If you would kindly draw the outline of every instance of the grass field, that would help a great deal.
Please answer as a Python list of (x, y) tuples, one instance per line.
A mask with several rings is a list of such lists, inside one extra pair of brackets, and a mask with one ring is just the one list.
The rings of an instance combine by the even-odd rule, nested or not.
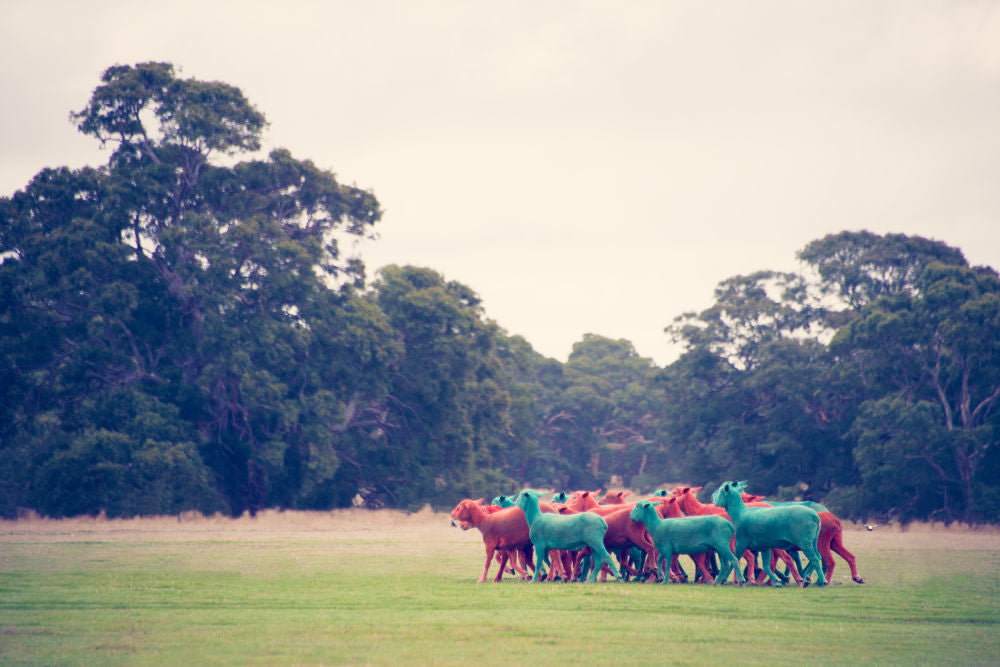
[(330, 513), (268, 512), (251, 519), (186, 517), (114, 521), (89, 519), (0, 521), (0, 661), (4, 664), (526, 664), (653, 664), (758, 663), (997, 664), (1000, 656), (1000, 533), (929, 526), (846, 530), (845, 543), (857, 556), (865, 586), (852, 583), (839, 556), (832, 586), (826, 589), (708, 587), (695, 585), (476, 583), (484, 561), (479, 533), (452, 528), (445, 513), (346, 510)]

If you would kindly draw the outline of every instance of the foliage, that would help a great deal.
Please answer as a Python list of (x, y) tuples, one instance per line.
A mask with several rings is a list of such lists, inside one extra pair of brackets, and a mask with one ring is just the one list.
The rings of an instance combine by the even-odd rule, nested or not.
[(847, 307), (855, 311), (883, 296), (907, 293), (913, 293), (924, 269), (933, 262), (962, 267), (966, 262), (961, 252), (939, 241), (900, 234), (888, 234), (881, 236), (867, 231), (855, 232), (845, 231), (811, 242), (797, 254), (799, 259), (814, 268), (822, 279), (821, 288), (824, 294), (834, 296)]
[[(22, 502), (54, 513), (175, 511), (178, 502), (139, 500), (138, 479), (160, 469), (158, 485), (181, 471), (197, 485), (212, 484), (234, 514), (272, 504), (294, 506), (315, 496), (317, 487), (329, 483), (338, 467), (337, 432), (329, 424), (340, 417), (352, 389), (325, 377), (323, 365), (356, 351), (316, 337), (314, 331), (350, 330), (352, 285), (361, 285), (363, 266), (339, 253), (338, 235), (361, 236), (379, 217), (378, 203), (370, 193), (338, 184), (333, 175), (282, 150), (226, 167), (214, 158), (258, 149), (265, 118), (228, 84), (178, 79), (168, 63), (109, 67), (87, 106), (74, 116), (81, 131), (114, 148), (107, 165), (98, 169), (46, 169), (12, 198), (0, 200), (0, 283), (5, 441), (31, 448), (32, 493), (7, 495), (4, 514)], [(186, 437), (152, 458), (144, 453), (149, 444), (135, 434), (97, 426), (91, 413), (123, 391), (141, 398), (137, 405), (168, 404)], [(58, 499), (76, 487), (90, 497), (74, 502)], [(201, 504), (196, 493), (182, 503), (188, 508)]]
[[(659, 377), (672, 400), (665, 406), (663, 424), (681, 461), (680, 476), (713, 484), (726, 476), (753, 479), (755, 490), (782, 498), (827, 499), (842, 514), (860, 518), (871, 515), (995, 522), (997, 401), (1000, 396), (1000, 357), (998, 350), (1000, 283), (994, 269), (968, 267), (957, 249), (916, 237), (843, 232), (809, 244), (799, 257), (817, 269), (819, 284), (784, 274), (780, 284), (796, 287), (779, 292), (765, 288), (777, 277), (768, 271), (725, 281), (716, 292), (717, 304), (701, 313), (681, 316), (669, 330), (688, 350)], [(843, 308), (829, 300), (838, 297)]]
[(524, 485), (574, 490), (626, 485), (642, 492), (681, 479), (711, 487), (726, 478), (751, 479), (755, 491), (781, 499), (825, 500), (844, 515), (996, 522), (1000, 516), (1000, 277), (988, 267), (970, 267), (959, 250), (923, 237), (846, 231), (811, 242), (799, 254), (802, 272), (758, 271), (721, 280), (710, 307), (676, 317), (666, 332), (685, 347), (679, 359), (663, 369), (637, 354), (631, 343), (586, 332), (564, 362), (544, 357), (489, 319), (475, 291), (428, 268), (388, 265), (368, 286), (363, 261), (343, 252), (358, 237), (370, 237), (382, 214), (376, 196), (281, 148), (260, 155), (265, 119), (234, 85), (181, 78), (168, 62), (108, 67), (85, 107), (71, 116), (79, 130), (110, 148), (106, 165), (46, 168), (0, 204), (0, 514), (9, 517), (28, 507), (52, 516), (175, 513), (189, 509), (240, 514), (266, 508), (330, 508), (363, 501), (370, 507), (451, 506), (456, 498), (513, 493)]
[[(947, 519), (959, 517), (970, 520), (979, 518), (975, 490), (980, 463), (997, 444), (994, 408), (1000, 396), (1000, 309), (1000, 279), (992, 269), (952, 266), (936, 263), (923, 270), (915, 293), (885, 296), (862, 308), (857, 319), (838, 333), (831, 348), (849, 363), (855, 364), (872, 398), (862, 405), (863, 419), (856, 424), (859, 442), (881, 441), (903, 461), (921, 461), (923, 470), (931, 472), (941, 498), (939, 507)], [(891, 404), (891, 419), (869, 417), (884, 412), (879, 405)], [(863, 449), (855, 456), (865, 456)]]
[(508, 481), (497, 465), (505, 437), (509, 394), (497, 379), (498, 365), (493, 348), (498, 335), (496, 325), (483, 319), (479, 298), (465, 286), (447, 281), (430, 269), (390, 266), (382, 269), (374, 286), (373, 303), (386, 318), (400, 351), (386, 384), (385, 393), (366, 409), (380, 413), (382, 424), (365, 439), (357, 441), (354, 452), (358, 465), (342, 474), (337, 481), (348, 488), (365, 488), (370, 505), (410, 506), (432, 501), (444, 505), (485, 483), (504, 487)]

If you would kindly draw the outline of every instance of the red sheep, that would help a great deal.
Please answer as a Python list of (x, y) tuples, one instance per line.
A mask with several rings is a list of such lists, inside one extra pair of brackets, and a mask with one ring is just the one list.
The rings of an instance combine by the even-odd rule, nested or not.
[[(451, 513), (452, 521), (458, 521), (463, 531), (475, 526), (481, 532), (486, 552), (485, 567), (479, 583), (486, 581), (491, 562), (497, 550), (520, 550), (525, 556), (525, 563), (531, 565), (533, 548), (528, 532), (528, 525), (523, 511), (517, 507), (503, 508), (493, 511), (487, 510), (475, 500), (463, 499)], [(500, 582), (503, 575), (503, 562), (500, 569), (493, 581)]]
[(625, 499), (631, 492), (626, 490), (625, 491), (607, 492), (600, 501), (599, 505), (621, 505), (625, 503)]
[(578, 512), (601, 506), (594, 497), (601, 492), (599, 491), (575, 491), (566, 502), (565, 504), (568, 509)]

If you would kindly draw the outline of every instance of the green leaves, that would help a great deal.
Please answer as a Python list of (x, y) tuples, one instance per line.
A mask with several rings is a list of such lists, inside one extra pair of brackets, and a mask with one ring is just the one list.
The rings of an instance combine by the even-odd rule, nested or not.
[(395, 334), (398, 353), (384, 399), (379, 402), (385, 411), (385, 428), (380, 427), (377, 439), (359, 444), (360, 476), (355, 478), (357, 486), (374, 489), (372, 496), (399, 504), (410, 505), (440, 499), (442, 505), (469, 489), (470, 478), (507, 480), (497, 469), (501, 461), (500, 447), (508, 427), (510, 398), (507, 388), (500, 384), (500, 368), (493, 350), (500, 334), (495, 324), (484, 319), (478, 296), (465, 285), (447, 281), (431, 269), (389, 266), (382, 269), (373, 287), (373, 300)]
[(767, 271), (761, 271), (745, 276), (736, 276), (720, 283), (715, 292), (716, 303), (700, 313), (688, 313), (675, 318), (674, 323), (665, 330), (677, 341), (683, 341), (689, 348), (703, 347), (725, 358), (737, 368), (752, 368), (757, 362), (761, 347), (769, 342), (788, 337), (807, 335), (812, 327), (819, 323), (822, 313), (813, 303), (808, 287), (802, 278), (796, 274)]
[[(668, 331), (688, 343), (688, 352), (665, 372), (668, 390), (676, 401), (666, 409), (668, 427), (680, 452), (696, 461), (687, 468), (693, 479), (740, 475), (779, 489), (795, 479), (822, 493), (849, 486), (854, 490), (833, 495), (850, 500), (852, 511), (875, 511), (909, 517), (977, 518), (977, 488), (990, 481), (977, 475), (981, 465), (995, 455), (995, 405), (1000, 396), (1000, 357), (998, 350), (1000, 283), (993, 269), (967, 267), (960, 252), (943, 244), (916, 237), (845, 232), (809, 244), (798, 256), (816, 269), (820, 282), (813, 284), (793, 275), (764, 272), (723, 281), (716, 293), (717, 304), (701, 313), (680, 317)], [(828, 347), (820, 343), (834, 326)]]
[[(865, 363), (881, 370), (873, 379), (879, 383), (870, 387), (875, 391), (886, 385), (905, 388), (906, 405), (937, 405), (936, 426), (946, 434), (941, 452), (946, 456), (947, 465), (927, 456), (920, 457), (934, 472), (945, 496), (951, 493), (959, 496), (965, 519), (977, 516), (975, 482), (978, 466), (994, 444), (992, 428), (987, 428), (1000, 393), (1000, 362), (996, 333), (1000, 328), (1000, 282), (994, 270), (937, 264), (929, 264), (921, 276), (915, 293), (883, 297), (861, 310), (859, 317), (836, 342), (865, 354)], [(910, 431), (923, 437), (928, 428), (913, 427)]]
[(816, 269), (820, 276), (825, 294), (838, 296), (850, 309), (857, 310), (883, 296), (914, 292), (925, 267), (935, 262), (953, 266), (965, 266), (966, 262), (961, 252), (941, 242), (902, 234), (889, 234), (881, 236), (866, 231), (852, 232), (845, 231), (811, 242), (798, 254), (798, 258)]
[[(185, 147), (197, 154), (216, 151), (229, 154), (257, 150), (260, 146), (260, 132), (265, 124), (264, 116), (252, 107), (237, 88), (223, 83), (176, 79), (172, 64), (148, 62), (133, 66), (118, 65), (107, 69), (102, 76), (102, 84), (95, 89), (88, 106), (70, 116), (76, 121), (81, 132), (94, 136), (103, 142), (114, 139), (124, 146), (134, 146), (153, 159), (158, 160), (157, 148), (162, 145), (176, 145)], [(150, 112), (159, 124), (155, 127), (147, 127), (146, 111)]]
[(763, 492), (787, 490), (863, 501), (853, 507), (908, 515), (975, 518), (981, 503), (995, 507), (1000, 393), (1000, 281), (993, 269), (968, 267), (959, 250), (919, 237), (846, 232), (812, 242), (799, 254), (810, 274), (761, 270), (721, 281), (712, 306), (677, 318), (666, 331), (687, 346), (681, 358), (664, 370), (638, 355), (630, 342), (585, 333), (564, 364), (544, 357), (488, 319), (476, 292), (427, 268), (386, 266), (367, 290), (363, 261), (344, 252), (358, 237), (370, 237), (382, 211), (372, 192), (339, 183), (334, 174), (281, 148), (258, 156), (265, 119), (231, 84), (180, 78), (171, 64), (152, 62), (109, 67), (84, 109), (72, 115), (81, 132), (116, 146), (105, 166), (43, 169), (24, 189), (0, 202), (0, 513), (8, 516), (29, 505), (51, 514), (172, 512), (194, 507), (240, 513), (266, 507), (327, 507), (347, 504), (359, 492), (371, 504), (410, 507), (513, 490), (525, 483), (576, 489), (626, 483), (643, 489), (684, 477), (701, 482), (746, 476)]
[[(184, 456), (173, 439), (150, 449), (141, 438), (112, 425), (96, 429), (86, 408), (124, 389), (177, 408), (175, 417), (187, 432), (189, 474), (213, 479), (236, 514), (261, 503), (296, 504), (331, 482), (339, 464), (336, 429), (352, 396), (378, 394), (362, 386), (372, 362), (392, 364), (392, 336), (384, 332), (356, 333), (379, 319), (343, 305), (363, 281), (364, 265), (338, 251), (345, 237), (367, 235), (381, 213), (372, 193), (338, 184), (333, 174), (278, 148), (266, 158), (218, 165), (216, 157), (258, 150), (265, 119), (233, 85), (179, 78), (167, 62), (109, 67), (85, 108), (72, 116), (81, 131), (118, 147), (101, 169), (45, 169), (24, 191), (0, 202), (0, 282), (5, 312), (0, 328), (8, 403), (4, 425), (14, 434), (27, 433), (37, 414), (59, 413), (58, 448), (36, 453), (48, 487), (99, 470), (108, 478), (97, 487), (122, 489), (122, 498), (140, 493), (133, 478), (140, 458), (168, 478)], [(64, 502), (45, 504), (55, 512), (77, 511)], [(319, 342), (313, 331), (323, 331), (329, 338)], [(166, 457), (154, 465), (154, 451)], [(382, 370), (371, 375), (377, 387)]]
[(193, 509), (209, 512), (222, 511), (224, 504), (209, 482), (209, 474), (198, 453), (191, 430), (180, 420), (175, 408), (138, 391), (118, 390), (97, 401), (88, 401), (82, 414), (84, 427), (77, 431), (65, 431), (65, 440), (57, 445), (51, 455), (41, 459), (33, 474), (32, 506), (44, 514), (55, 516), (105, 513), (110, 517), (170, 513)]

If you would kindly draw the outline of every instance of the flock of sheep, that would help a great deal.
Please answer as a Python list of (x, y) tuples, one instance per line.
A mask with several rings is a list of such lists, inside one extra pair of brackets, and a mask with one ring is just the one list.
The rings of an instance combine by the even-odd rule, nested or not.
[[(474, 527), (481, 531), (487, 556), (480, 582), (485, 582), (494, 558), (500, 566), (494, 581), (500, 581), (507, 567), (522, 578), (540, 581), (546, 568), (545, 580), (586, 581), (627, 578), (685, 582), (688, 578), (676, 556), (689, 555), (697, 568), (695, 579), (708, 583), (724, 583), (732, 574), (733, 582), (782, 585), (790, 575), (799, 586), (809, 585), (814, 574), (817, 586), (826, 586), (834, 571), (833, 551), (847, 560), (854, 582), (864, 583), (856, 569), (856, 558), (843, 546), (841, 522), (821, 504), (809, 501), (773, 502), (746, 492), (746, 482), (725, 482), (714, 492), (711, 504), (701, 503), (695, 495), (703, 487), (677, 487), (631, 503), (625, 501), (630, 492), (607, 493), (598, 501), (599, 492), (582, 491), (556, 494), (547, 502), (541, 500), (543, 494), (528, 489), (513, 497), (499, 496), (489, 505), (482, 500), (463, 499), (451, 513), (452, 523), (466, 530)], [(789, 574), (777, 575), (772, 566), (773, 559), (783, 560)], [(746, 574), (739, 564), (741, 557), (747, 561)], [(805, 555), (808, 564), (803, 568), (799, 554)]]

